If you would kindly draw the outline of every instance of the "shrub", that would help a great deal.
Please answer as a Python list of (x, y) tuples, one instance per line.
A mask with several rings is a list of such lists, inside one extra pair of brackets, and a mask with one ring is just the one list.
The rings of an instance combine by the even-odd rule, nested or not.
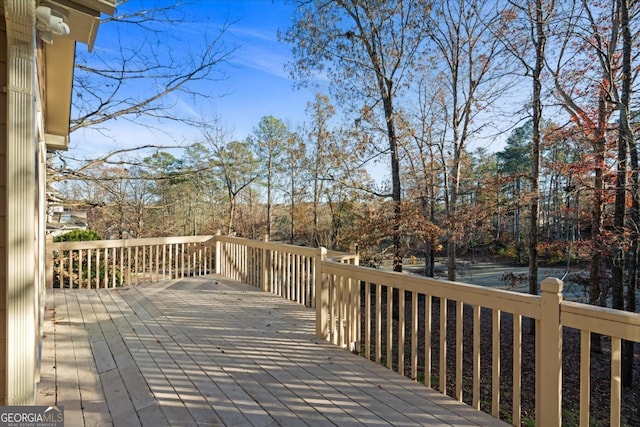
[(68, 232), (64, 234), (54, 237), (53, 241), (56, 242), (86, 241), (102, 240), (102, 237), (98, 233), (98, 232), (92, 229), (88, 229), (84, 230), (80, 229), (76, 229)]
[[(75, 277), (70, 278), (68, 272), (62, 272), (59, 268), (54, 276), (54, 287), (60, 288), (65, 281), (65, 286), (76, 288), (92, 287), (87, 278), (90, 274), (93, 282), (97, 276), (101, 284), (107, 273), (103, 264), (96, 266), (94, 262), (89, 269), (88, 259), (84, 258), (80, 264), (77, 252), (72, 252), (71, 269)], [(54, 237), (54, 242), (90, 241), (101, 240), (103, 239), (94, 229), (79, 230), (73, 230), (64, 234)], [(54, 258), (60, 263), (68, 263), (69, 251), (61, 251), (63, 252), (54, 254)], [(117, 268), (115, 272), (117, 286), (121, 286), (123, 281), (121, 271)], [(81, 275), (82, 281), (77, 280)], [(70, 279), (73, 283), (69, 284)]]

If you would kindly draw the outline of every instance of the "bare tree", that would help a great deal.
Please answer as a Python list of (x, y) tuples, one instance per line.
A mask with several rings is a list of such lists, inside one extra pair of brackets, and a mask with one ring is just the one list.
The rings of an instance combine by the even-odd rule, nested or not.
[(241, 141), (229, 141), (225, 133), (222, 129), (204, 124), (202, 130), (204, 143), (210, 148), (210, 158), (208, 162), (211, 168), (217, 176), (225, 190), (228, 202), (226, 227), (228, 236), (234, 231), (236, 214), (239, 196), (244, 191), (259, 178), (258, 166), (259, 166), (249, 143)]
[(329, 77), (332, 90), (338, 99), (359, 113), (360, 119), (375, 124), (377, 111), (382, 115), (380, 130), (385, 136), (391, 169), (391, 193), (386, 196), (392, 198), (395, 207), (393, 220), (394, 270), (398, 271), (402, 269), (400, 226), (401, 189), (399, 147), (397, 128), (396, 104), (408, 82), (423, 49), (424, 34), (421, 29), (429, 7), (425, 2), (416, 0), (401, 0), (393, 2), (372, 2), (361, 0), (310, 1), (296, 0), (297, 9), (292, 26), (282, 38), (293, 45), (294, 61), (291, 73), (300, 80), (309, 81), (322, 72)]
[(510, 53), (517, 61), (526, 76), (531, 78), (532, 89), (531, 94), (531, 107), (530, 112), (532, 128), (530, 180), (531, 184), (529, 238), (528, 250), (529, 254), (529, 292), (534, 295), (538, 293), (538, 251), (539, 229), (540, 189), (540, 175), (542, 152), (542, 137), (543, 101), (542, 94), (543, 84), (542, 75), (546, 58), (547, 35), (549, 31), (549, 23), (554, 11), (554, 0), (542, 0), (528, 1), (512, 0), (508, 2), (512, 8), (502, 12), (502, 20), (510, 25), (510, 31), (505, 32), (500, 39)]
[[(189, 23), (180, 9), (180, 2), (164, 7), (160, 7), (122, 13), (109, 18), (101, 24), (101, 31), (109, 31), (113, 26), (118, 39), (110, 39), (111, 49), (98, 49), (90, 55), (78, 54), (74, 76), (73, 115), (70, 132), (89, 127), (97, 128), (114, 119), (123, 119), (139, 124), (143, 117), (199, 124), (191, 118), (176, 113), (174, 107), (180, 95), (191, 99), (212, 97), (215, 86), (209, 83), (225, 78), (219, 67), (231, 58), (236, 48), (227, 45), (223, 39), (231, 23), (224, 23), (212, 38), (207, 32), (199, 35), (200, 44), (194, 46), (191, 40), (180, 39), (187, 33), (182, 29)], [(173, 49), (177, 42), (185, 48)]]
[(445, 201), (448, 235), (447, 251), (448, 255), (448, 280), (456, 280), (456, 259), (457, 221), (458, 198), (461, 181), (461, 169), (470, 138), (481, 129), (479, 122), (479, 114), (488, 110), (493, 103), (509, 89), (509, 83), (506, 79), (509, 64), (502, 53), (504, 49), (499, 37), (507, 28), (501, 14), (492, 9), (493, 2), (486, 0), (453, 0), (434, 4), (429, 19), (427, 31), (442, 61), (440, 81), (447, 90), (446, 118), (450, 132), (449, 138), (451, 155), (447, 162), (450, 166), (446, 176), (447, 197)]
[[(90, 56), (79, 50), (77, 54), (70, 131), (73, 137), (81, 137), (79, 130), (91, 129), (108, 136), (110, 126), (116, 119), (129, 121), (132, 125), (152, 128), (162, 122), (171, 121), (194, 126), (199, 126), (198, 119), (178, 112), (175, 108), (180, 99), (193, 102), (221, 95), (214, 83), (226, 77), (220, 67), (231, 58), (237, 48), (226, 44), (224, 37), (231, 23), (226, 22), (216, 29), (212, 36), (206, 28), (192, 40), (180, 40), (189, 35), (184, 29), (190, 22), (184, 13), (180, 2), (141, 10), (133, 10), (124, 2), (119, 2), (117, 15), (105, 19), (101, 25), (101, 31), (110, 33), (108, 49), (98, 45)], [(93, 179), (84, 172), (100, 164), (135, 166), (136, 160), (129, 160), (139, 152), (155, 148), (174, 148), (179, 145), (168, 136), (168, 144), (149, 143), (127, 148), (118, 147), (105, 154), (103, 150), (95, 158), (80, 158), (71, 152), (56, 152), (57, 158), (50, 161), (48, 181), (52, 183), (66, 179)], [(177, 42), (186, 48), (172, 49)]]
[(282, 164), (285, 155), (287, 142), (289, 138), (289, 130), (282, 120), (271, 116), (264, 116), (253, 130), (253, 135), (248, 138), (248, 142), (256, 154), (257, 158), (260, 163), (262, 178), (267, 191), (266, 222), (266, 233), (271, 239), (272, 233), (272, 220), (274, 199), (278, 185), (280, 181), (283, 169)]

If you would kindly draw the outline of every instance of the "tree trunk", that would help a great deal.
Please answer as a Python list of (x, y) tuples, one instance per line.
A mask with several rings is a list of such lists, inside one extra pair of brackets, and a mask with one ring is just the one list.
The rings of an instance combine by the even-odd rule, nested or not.
[(520, 200), (521, 194), (521, 182), (519, 177), (516, 182), (516, 207), (514, 219), (515, 247), (516, 245), (516, 259), (519, 265), (522, 261), (521, 220), (520, 222), (521, 214)]
[[(627, 168), (627, 138), (624, 134), (623, 126), (624, 119), (621, 117), (618, 144), (617, 172), (614, 211), (614, 228), (616, 236), (616, 242), (614, 246), (614, 252), (612, 271), (612, 308), (621, 310), (624, 309), (624, 281), (625, 273), (626, 241), (625, 218), (626, 212)], [(623, 111), (620, 111), (621, 115), (623, 115)]]
[[(290, 215), (291, 219), (290, 235), (290, 242), (293, 246), (294, 243), (295, 235), (294, 219), (295, 201), (295, 174), (293, 171), (291, 177), (291, 188), (290, 186), (291, 194)], [(292, 171), (294, 167), (292, 160), (291, 165)]]
[[(599, 115), (597, 134), (594, 143), (594, 155), (596, 164), (594, 170), (594, 196), (592, 210), (592, 253), (589, 286), (589, 304), (603, 306), (606, 301), (604, 289), (602, 285), (603, 275), (603, 255), (604, 245), (602, 241), (604, 210), (604, 181), (603, 174), (606, 167), (605, 162), (606, 138), (603, 130), (606, 125), (604, 118), (606, 115), (606, 103), (605, 94), (601, 92), (598, 105)], [(592, 336), (592, 351), (599, 353), (602, 351), (601, 342), (601, 335), (593, 333)]]
[(402, 272), (403, 264), (402, 241), (401, 242), (400, 224), (402, 219), (401, 214), (401, 190), (400, 165), (396, 133), (395, 128), (392, 85), (392, 81), (388, 79), (384, 82), (382, 77), (379, 77), (382, 91), (385, 95), (383, 98), (383, 104), (386, 123), (391, 162), (392, 186), (392, 198), (394, 206), (393, 227), (393, 236), (392, 236), (394, 248), (393, 267), (393, 271)]
[[(619, 144), (629, 150), (630, 156), (632, 195), (632, 204), (630, 209), (631, 223), (636, 224), (631, 234), (631, 262), (626, 304), (625, 309), (632, 312), (636, 312), (636, 299), (638, 264), (638, 235), (637, 228), (640, 218), (640, 203), (638, 191), (640, 187), (639, 176), (637, 147), (630, 121), (630, 111), (632, 64), (631, 52), (633, 47), (630, 25), (629, 6), (629, 0), (618, 0), (620, 13), (620, 25), (623, 43), (622, 56), (622, 74), (621, 97), (619, 105), (620, 126), (619, 133)], [(634, 342), (624, 341), (622, 351), (622, 381), (624, 386), (631, 386), (633, 382)], [(622, 285), (619, 290), (623, 299), (624, 288)], [(625, 166), (625, 179), (627, 168)]]
[(267, 189), (267, 205), (266, 210), (267, 208), (266, 217), (266, 234), (270, 242), (272, 238), (271, 227), (271, 221), (272, 199), (272, 166), (270, 161), (268, 166)]

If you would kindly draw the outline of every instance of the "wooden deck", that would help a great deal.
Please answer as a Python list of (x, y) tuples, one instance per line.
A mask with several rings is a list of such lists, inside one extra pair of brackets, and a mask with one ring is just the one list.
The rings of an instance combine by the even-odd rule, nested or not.
[(345, 350), (314, 338), (315, 311), (243, 284), (211, 276), (207, 276), (111, 290), (48, 290), (46, 304), (41, 377), (36, 404), (65, 406), (65, 426), (245, 426), (353, 425), (380, 426), (448, 425), (455, 426), (497, 426), (503, 423)]

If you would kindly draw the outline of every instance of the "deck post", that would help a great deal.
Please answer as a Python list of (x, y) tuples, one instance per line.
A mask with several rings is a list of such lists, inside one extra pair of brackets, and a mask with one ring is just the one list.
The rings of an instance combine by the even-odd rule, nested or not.
[[(262, 277), (261, 281), (262, 285), (262, 290), (266, 292), (269, 291), (269, 279), (270, 275), (268, 274), (269, 262), (269, 252), (265, 247), (262, 251)], [(266, 244), (269, 240), (269, 234), (265, 234), (263, 240)]]
[(328, 340), (328, 324), (329, 292), (326, 274), (322, 274), (322, 265), (327, 256), (327, 249), (323, 247), (319, 247), (315, 261), (315, 265), (313, 277), (313, 281), (316, 287), (315, 297), (316, 315), (316, 337), (319, 339)]
[(221, 242), (219, 237), (221, 236), (221, 230), (217, 230), (215, 236), (215, 273), (217, 274), (221, 274)]
[(541, 315), (540, 330), (535, 332), (540, 334), (540, 353), (539, 364), (536, 368), (536, 376), (539, 380), (540, 392), (540, 412), (536, 424), (540, 426), (560, 426), (562, 421), (561, 407), (562, 393), (562, 328), (560, 315), (563, 298), (563, 282), (556, 278), (545, 278), (541, 284)]
[(54, 280), (54, 270), (53, 266), (54, 262), (53, 237), (52, 235), (47, 235), (45, 239), (45, 266), (46, 284), (46, 288), (49, 289), (53, 288)]

